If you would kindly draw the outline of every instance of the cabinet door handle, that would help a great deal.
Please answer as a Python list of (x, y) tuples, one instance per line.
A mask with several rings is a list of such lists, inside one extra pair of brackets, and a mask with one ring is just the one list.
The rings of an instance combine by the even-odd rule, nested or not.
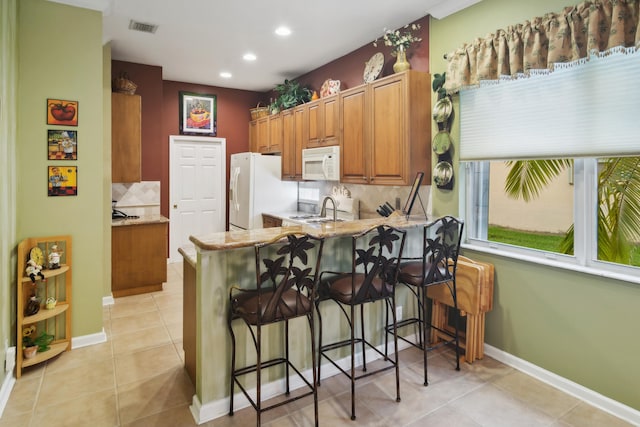
[(178, 207), (177, 203), (176, 205), (175, 203), (173, 206), (174, 209), (177, 209)]

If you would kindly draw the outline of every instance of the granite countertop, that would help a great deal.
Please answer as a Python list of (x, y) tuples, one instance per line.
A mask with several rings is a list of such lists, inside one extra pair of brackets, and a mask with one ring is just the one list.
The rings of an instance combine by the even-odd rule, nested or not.
[(168, 223), (169, 219), (163, 216), (158, 214), (159, 215), (144, 215), (137, 218), (124, 218), (112, 219), (112, 227), (121, 226), (131, 226), (136, 225), (151, 224)]
[(269, 241), (283, 233), (292, 232), (303, 232), (314, 236), (327, 238), (353, 235), (375, 226), (385, 224), (404, 229), (423, 226), (427, 222), (423, 216), (411, 217), (407, 220), (405, 216), (397, 215), (372, 219), (367, 219), (339, 222), (332, 222), (258, 229), (212, 233), (204, 236), (190, 236), (190, 241), (200, 250), (212, 251), (234, 249), (252, 246), (257, 243)]

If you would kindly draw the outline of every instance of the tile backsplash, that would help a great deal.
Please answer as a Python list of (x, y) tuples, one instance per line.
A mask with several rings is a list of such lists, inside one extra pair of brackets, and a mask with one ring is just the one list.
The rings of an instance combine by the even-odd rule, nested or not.
[[(359, 204), (360, 208), (359, 217), (363, 219), (381, 217), (376, 211), (377, 207), (387, 202), (396, 208), (401, 210), (403, 208), (412, 186), (392, 186), (370, 185), (344, 184), (336, 182), (326, 181), (314, 181), (312, 182), (300, 182), (299, 188), (300, 200), (309, 203), (318, 203), (326, 195), (331, 195), (334, 187), (345, 188), (351, 193), (351, 197), (359, 200)], [(424, 185), (420, 187), (419, 193), (420, 199), (417, 199), (412, 210), (412, 215), (419, 215), (423, 213), (420, 204), (420, 200), (429, 217), (431, 216), (431, 185)], [(301, 197), (304, 195), (308, 197)]]
[(144, 181), (133, 183), (112, 183), (112, 200), (116, 201), (116, 209), (120, 210), (129, 215), (156, 215), (160, 214), (160, 181)]

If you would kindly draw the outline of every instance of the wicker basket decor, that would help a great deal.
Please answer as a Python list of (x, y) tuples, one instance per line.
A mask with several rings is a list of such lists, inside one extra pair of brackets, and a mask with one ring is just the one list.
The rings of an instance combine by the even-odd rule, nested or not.
[(137, 88), (137, 85), (129, 79), (127, 73), (121, 73), (119, 77), (113, 80), (113, 91), (118, 93), (122, 93), (130, 95), (134, 95)]
[(251, 120), (256, 120), (269, 114), (269, 110), (268, 107), (261, 107), (259, 102), (256, 108), (251, 108), (250, 110), (251, 116)]

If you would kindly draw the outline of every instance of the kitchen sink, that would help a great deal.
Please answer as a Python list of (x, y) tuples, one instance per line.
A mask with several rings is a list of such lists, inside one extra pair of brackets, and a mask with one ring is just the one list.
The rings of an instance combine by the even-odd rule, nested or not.
[[(334, 220), (330, 218), (320, 218), (316, 219), (310, 219), (306, 221), (306, 223), (311, 224), (321, 223), (325, 223), (334, 222)], [(336, 219), (335, 222), (340, 222), (344, 221), (344, 219)]]

